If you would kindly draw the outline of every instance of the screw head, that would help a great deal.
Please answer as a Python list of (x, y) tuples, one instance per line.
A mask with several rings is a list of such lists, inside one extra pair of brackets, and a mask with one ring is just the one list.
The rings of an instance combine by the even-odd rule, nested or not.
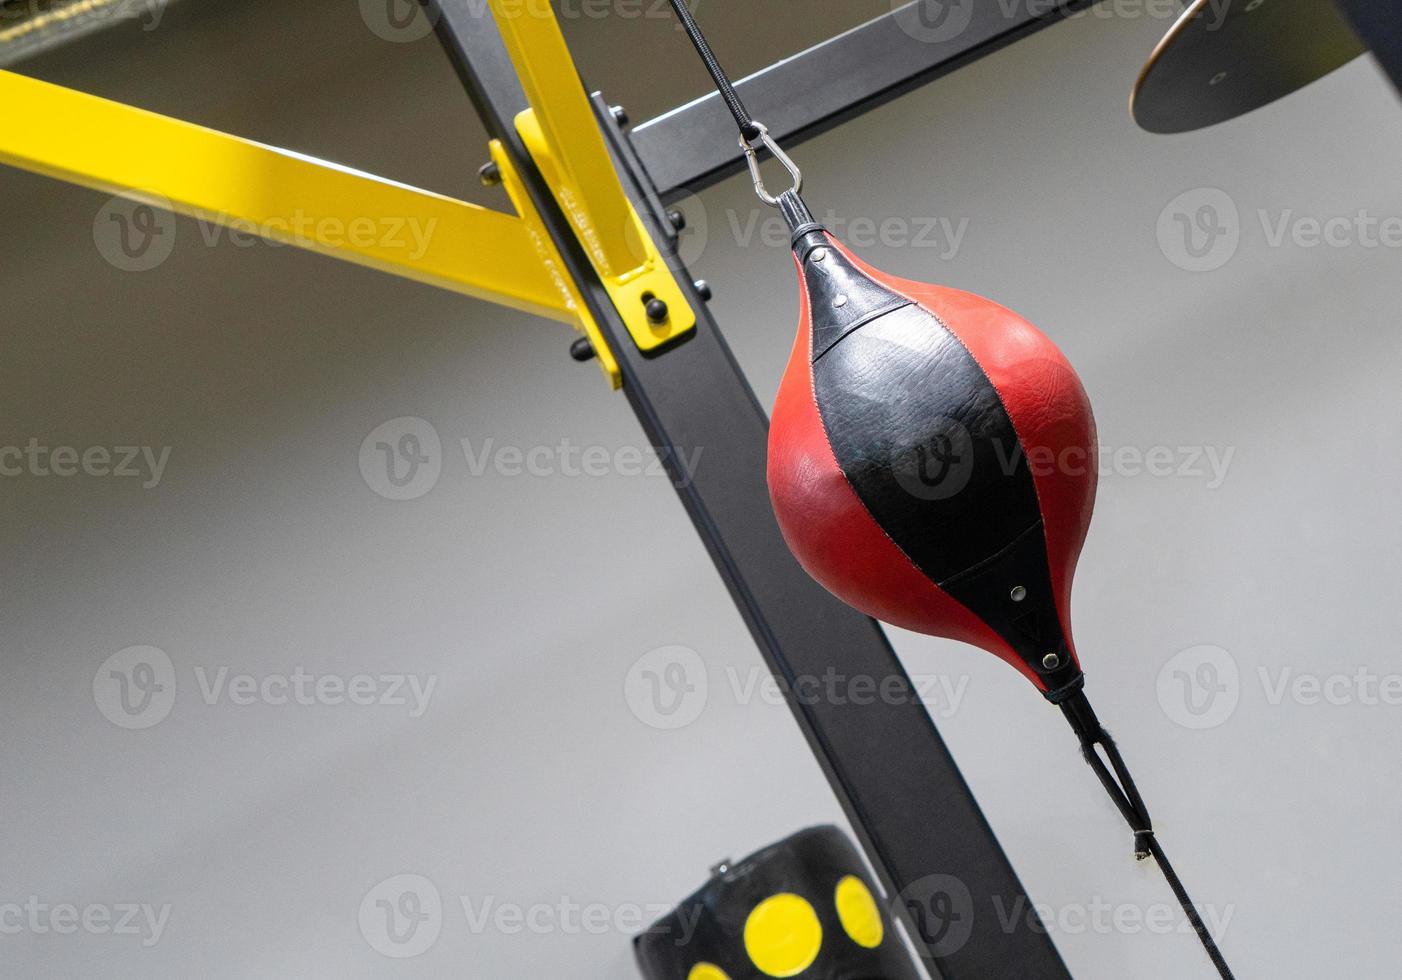
[(665, 301), (654, 297), (646, 301), (646, 313), (648, 318), (651, 322), (660, 324), (666, 320), (669, 314), (669, 308)]
[(687, 226), (687, 220), (684, 212), (676, 209), (667, 210), (667, 216), (674, 229), (678, 231), (684, 230)]
[(1059, 655), (1055, 653), (1047, 653), (1043, 658), (1042, 663), (1043, 667), (1048, 670), (1053, 670), (1060, 666), (1061, 661)]
[(1024, 586), (1018, 585), (1013, 588), (1010, 593), (1010, 597), (1013, 602), (1020, 602), (1024, 601), (1027, 595), (1027, 591)]
[(846, 306), (848, 302), (848, 297), (845, 295), (839, 295), (834, 301), (833, 305), (837, 308), (841, 308)]
[(502, 184), (502, 176), (499, 168), (496, 162), (492, 161), (487, 163), (480, 167), (478, 172), (479, 180), (484, 187), (493, 187)]
[(705, 302), (709, 302), (713, 296), (713, 292), (711, 287), (707, 280), (701, 279), (694, 282), (694, 287), (699, 297)]
[(812, 262), (822, 262), (828, 257), (828, 249), (820, 247), (814, 250), (811, 255)]
[(581, 337), (574, 340), (571, 344), (569, 351), (571, 358), (576, 361), (582, 363), (590, 361), (597, 355), (589, 338)]

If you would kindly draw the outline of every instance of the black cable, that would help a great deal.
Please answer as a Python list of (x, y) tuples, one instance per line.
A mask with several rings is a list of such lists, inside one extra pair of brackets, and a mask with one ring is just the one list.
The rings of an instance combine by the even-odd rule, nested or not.
[(1172, 866), (1158, 841), (1146, 806), (1113, 739), (1100, 723), (1083, 691), (1078, 690), (1059, 704), (1064, 714), (1081, 741), (1083, 755), (1134, 832), (1136, 855), (1141, 859), (1153, 856), (1213, 964), (1222, 980), (1236, 980), (1215, 940), (1207, 929), (1181, 880)]
[(713, 52), (700, 27), (686, 4), (686, 0), (671, 0), (671, 4), (684, 28), (713, 79), (720, 94), (730, 110), (746, 140), (752, 142), (760, 137), (762, 131), (741, 101), (732, 83)]
[(1191, 899), (1153, 832), (1149, 831), (1146, 836), (1148, 846), (1186, 915), (1202, 943), (1209, 957), (1223, 980), (1234, 980), (1234, 976), (1215, 941), (1202, 921)]

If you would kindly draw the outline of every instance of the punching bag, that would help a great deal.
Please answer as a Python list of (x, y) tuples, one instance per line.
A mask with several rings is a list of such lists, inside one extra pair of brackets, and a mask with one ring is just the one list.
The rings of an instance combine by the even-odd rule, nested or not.
[(801, 315), (794, 347), (772, 412), (767, 475), (773, 507), (786, 541), (804, 568), (836, 596), (878, 620), (979, 646), (1008, 662), (1053, 699), (1071, 690), (1081, 676), (1070, 627), (1070, 587), (1092, 512), (1096, 483), (1096, 435), (1089, 402), (1078, 376), (1056, 346), (1023, 318), (994, 302), (961, 290), (897, 279), (864, 264), (814, 221), (791, 191), (779, 200), (791, 224), (801, 295)]

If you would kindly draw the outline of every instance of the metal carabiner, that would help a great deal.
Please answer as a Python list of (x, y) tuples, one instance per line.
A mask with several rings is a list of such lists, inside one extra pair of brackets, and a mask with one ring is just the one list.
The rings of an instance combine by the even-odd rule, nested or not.
[[(741, 134), (739, 144), (746, 156), (756, 193), (763, 202), (773, 207), (779, 207), (779, 199), (768, 192), (764, 184), (757, 153), (758, 145)], [(761, 123), (753, 123), (759, 131), (758, 144), (766, 148), (785, 168), (791, 176), (793, 181), (792, 192), (796, 194), (801, 191), (803, 182), (802, 172), (792, 160), (769, 135), (767, 127)]]

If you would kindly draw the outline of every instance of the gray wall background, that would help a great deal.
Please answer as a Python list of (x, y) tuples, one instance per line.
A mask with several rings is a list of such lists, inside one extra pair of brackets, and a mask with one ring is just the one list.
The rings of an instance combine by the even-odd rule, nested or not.
[[(633, 920), (689, 893), (713, 863), (840, 814), (784, 706), (745, 693), (761, 662), (665, 480), (613, 470), (605, 476), (473, 474), (460, 446), (631, 448), (642, 441), (623, 399), (566, 357), (564, 328), (287, 248), (208, 246), (195, 222), (180, 220), (172, 255), (148, 273), (117, 270), (94, 243), (104, 196), (6, 169), (0, 176), (3, 445), (171, 447), (162, 480), (24, 473), (2, 479), (4, 685), (0, 686), (0, 903), (170, 907), (162, 936), (43, 932), (0, 919), (0, 974), (17, 977), (629, 977)], [(1393, 916), (1402, 708), (1396, 701), (1399, 533), (1398, 248), (1271, 241), (1276, 223), (1401, 215), (1399, 102), (1370, 63), (1360, 61), (1282, 104), (1201, 135), (1155, 139), (1133, 128), (1123, 103), (1139, 65), (1169, 22), (1126, 3), (1056, 27), (800, 148), (813, 206), (850, 222), (848, 237), (879, 267), (992, 295), (1044, 327), (1082, 372), (1112, 457), (1076, 588), (1076, 628), (1098, 706), (1120, 740), (1194, 896), (1226, 923), (1223, 944), (1242, 977), (1394, 976), (1402, 949)], [(503, 208), (473, 180), (484, 138), (434, 41), (390, 43), (369, 30), (354, 4), (249, 2), (171, 7), (156, 31), (130, 26), (25, 67), (43, 77)], [(892, 631), (912, 673), (944, 680), (931, 709), (1075, 975), (1090, 978), (1207, 976), (1194, 940), (1158, 918), (1173, 898), (1155, 870), (1130, 859), (1130, 841), (1057, 718), (1014, 672), (976, 650)], [(716, 284), (715, 312), (764, 402), (774, 396), (797, 311), (788, 256), (745, 231), (768, 218), (738, 178), (687, 202), (694, 271)], [(583, 15), (565, 21), (585, 75), (640, 119), (705, 89), (669, 21)], [(701, 10), (736, 72), (749, 70), (889, 8), (776, 1)], [(206, 702), (200, 676), (292, 674), (403, 674), (436, 686), (421, 718), (404, 706)], [(388, 419), (427, 419), (444, 443), (438, 484), (417, 500), (385, 500), (360, 475), (361, 442)], [(415, 959), (383, 957), (357, 920), (378, 883), (405, 873), (430, 880), (443, 903), (439, 938)], [(661, 731), (634, 687), (650, 650), (693, 650), (709, 687), (693, 723)], [(144, 730), (113, 725), (109, 656), (136, 644), (164, 650), (173, 673)], [(1224, 191), (1240, 215), (1205, 272), (1189, 273), (1174, 216), (1216, 201)], [(531, 912), (533, 925), (474, 927), (468, 906)], [(910, 242), (937, 218), (965, 229), (957, 249)], [(561, 904), (603, 910), (588, 925)]]

